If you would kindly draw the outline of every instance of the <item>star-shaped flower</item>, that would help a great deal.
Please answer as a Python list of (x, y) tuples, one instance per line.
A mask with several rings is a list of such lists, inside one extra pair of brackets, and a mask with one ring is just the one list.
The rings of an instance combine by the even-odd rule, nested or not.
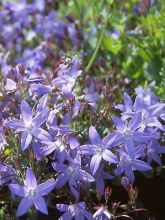
[(20, 203), (18, 207), (17, 214), (17, 216), (21, 216), (25, 214), (33, 205), (34, 203), (35, 208), (41, 212), (45, 214), (48, 214), (47, 206), (45, 201), (43, 197), (44, 196), (49, 194), (49, 192), (53, 190), (55, 186), (56, 182), (51, 180), (41, 184), (37, 185), (37, 181), (32, 169), (28, 168), (27, 167), (25, 181), (24, 180), (24, 185), (16, 184), (9, 184), (9, 189), (10, 189), (12, 194), (23, 198)]
[(98, 169), (102, 159), (110, 163), (118, 163), (118, 161), (117, 156), (108, 149), (116, 140), (116, 136), (111, 136), (112, 138), (110, 139), (109, 137), (107, 146), (107, 137), (103, 138), (103, 140), (101, 140), (101, 138), (96, 130), (92, 125), (89, 129), (89, 139), (90, 137), (91, 144), (89, 144), (83, 145), (79, 147), (79, 153), (83, 155), (92, 155), (91, 161), (90, 164), (90, 168), (93, 174), (95, 174)]
[(21, 112), (22, 120), (17, 119), (13, 119), (5, 123), (5, 126), (7, 126), (12, 128), (19, 132), (22, 132), (21, 139), (21, 149), (24, 150), (28, 148), (32, 140), (33, 136), (34, 136), (43, 130), (39, 128), (47, 119), (49, 115), (50, 110), (44, 110), (36, 115), (33, 119), (33, 117), (31, 109), (28, 103), (24, 100), (23, 100), (21, 104)]
[(57, 209), (62, 212), (66, 212), (58, 219), (61, 220), (69, 220), (73, 219), (77, 220), (79, 219), (84, 220), (86, 219), (91, 220), (93, 219), (92, 214), (88, 211), (86, 210), (86, 206), (84, 202), (79, 202), (81, 203), (73, 204), (74, 205), (58, 204), (56, 205)]

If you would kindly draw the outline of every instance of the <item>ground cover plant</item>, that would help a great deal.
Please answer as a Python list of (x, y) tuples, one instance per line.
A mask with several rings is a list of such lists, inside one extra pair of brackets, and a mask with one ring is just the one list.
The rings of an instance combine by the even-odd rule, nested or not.
[(136, 0), (129, 1), (111, 0), (92, 1), (74, 0), (63, 1), (43, 0), (4, 0), (0, 4), (0, 141), (0, 219), (40, 220), (44, 219), (107, 220), (119, 219), (148, 220), (161, 220), (165, 218), (163, 192), (165, 185), (164, 157), (165, 149), (164, 137), (165, 123), (165, 76), (164, 70), (165, 64), (165, 34), (165, 5), (162, 1)]

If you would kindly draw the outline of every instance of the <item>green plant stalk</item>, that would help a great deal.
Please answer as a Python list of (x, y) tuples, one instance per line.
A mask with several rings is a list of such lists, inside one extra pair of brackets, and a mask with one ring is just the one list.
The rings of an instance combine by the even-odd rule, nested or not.
[(84, 17), (84, 12), (83, 8), (81, 8), (77, 0), (74, 0), (74, 3), (76, 7), (77, 11), (80, 16), (79, 20), (80, 19), (81, 28), (82, 27), (83, 29)]
[(106, 21), (105, 19), (105, 23), (102, 30), (99, 38), (95, 49), (90, 60), (89, 61), (89, 62), (86, 68), (85, 69), (86, 72), (89, 71), (89, 70), (91, 67), (96, 57), (98, 52), (103, 38), (107, 24), (108, 20), (110, 16), (111, 15), (107, 16)]

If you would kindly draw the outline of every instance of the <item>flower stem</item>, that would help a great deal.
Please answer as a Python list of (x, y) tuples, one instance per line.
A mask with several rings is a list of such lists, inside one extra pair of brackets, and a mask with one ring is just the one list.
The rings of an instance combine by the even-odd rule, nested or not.
[(85, 67), (85, 71), (89, 71), (89, 70), (91, 67), (96, 57), (98, 52), (103, 38), (105, 31), (107, 25), (108, 19), (110, 16), (109, 14), (106, 19), (103, 27), (101, 31), (100, 36), (97, 43), (96, 47), (92, 55), (91, 59), (90, 59), (88, 64), (86, 68)]

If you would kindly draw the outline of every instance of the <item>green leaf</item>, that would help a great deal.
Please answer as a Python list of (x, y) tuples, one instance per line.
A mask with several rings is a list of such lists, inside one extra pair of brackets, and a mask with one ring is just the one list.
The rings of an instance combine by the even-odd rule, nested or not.
[(107, 0), (109, 4), (113, 4), (114, 0)]
[(104, 35), (103, 39), (103, 43), (106, 49), (114, 54), (117, 54), (120, 50), (122, 48), (122, 44), (120, 40), (116, 40), (111, 37), (107, 35)]

